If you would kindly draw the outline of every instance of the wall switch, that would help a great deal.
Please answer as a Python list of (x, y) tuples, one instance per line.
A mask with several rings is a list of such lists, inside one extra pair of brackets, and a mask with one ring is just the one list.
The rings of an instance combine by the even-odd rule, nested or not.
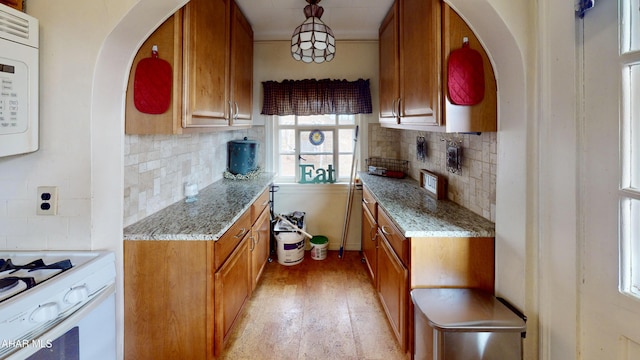
[(42, 186), (37, 188), (37, 204), (36, 215), (57, 215), (58, 192), (58, 188), (55, 186)]

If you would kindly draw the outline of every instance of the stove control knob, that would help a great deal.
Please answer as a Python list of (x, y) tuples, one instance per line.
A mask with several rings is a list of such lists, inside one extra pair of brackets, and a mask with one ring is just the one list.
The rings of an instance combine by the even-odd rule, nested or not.
[(30, 321), (36, 323), (41, 323), (49, 321), (55, 319), (59, 314), (60, 310), (58, 304), (55, 302), (46, 303), (41, 305), (32, 312), (30, 317)]
[(89, 293), (88, 289), (86, 285), (80, 285), (82, 286), (73, 287), (70, 291), (65, 294), (64, 298), (64, 302), (68, 304), (74, 305), (78, 303), (86, 301), (88, 299)]

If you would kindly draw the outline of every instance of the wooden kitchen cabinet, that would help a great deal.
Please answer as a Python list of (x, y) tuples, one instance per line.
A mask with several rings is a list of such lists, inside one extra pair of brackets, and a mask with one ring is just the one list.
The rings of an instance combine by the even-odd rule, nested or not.
[[(476, 132), (497, 131), (497, 89), (494, 71), (488, 56), (475, 34), (459, 15), (444, 2), (437, 0), (396, 0), (379, 28), (380, 70), (379, 98), (380, 108), (379, 122), (382, 126), (403, 129), (430, 131), (463, 132)], [(448, 96), (447, 70), (448, 58), (451, 51), (461, 47), (463, 37), (468, 37), (471, 48), (479, 51), (483, 59), (485, 86), (485, 97), (480, 103), (472, 106), (453, 105)]]
[(250, 247), (251, 257), (251, 291), (255, 290), (270, 255), (270, 213), (268, 209), (263, 208), (261, 213), (255, 222), (252, 227), (252, 231)]
[(189, 60), (185, 62), (185, 103), (190, 105), (185, 110), (185, 127), (230, 126), (251, 126), (253, 59), (253, 29), (233, 0), (191, 0), (185, 7), (184, 58)]
[(172, 358), (195, 359), (214, 359), (213, 337), (214, 327), (214, 304), (213, 261), (214, 243), (210, 241), (148, 241), (124, 241), (124, 359), (149, 360)]
[(377, 225), (373, 216), (363, 203), (362, 212), (362, 223), (361, 240), (362, 256), (367, 268), (368, 272), (372, 279), (374, 284), (376, 284), (377, 278), (376, 279), (377, 269), (377, 250), (378, 246)]
[(379, 28), (380, 64), (380, 123), (392, 127), (415, 127), (440, 125), (441, 48), (440, 41), (440, 5), (438, 1), (411, 0), (396, 0)]
[(263, 209), (256, 222), (252, 224), (252, 209), (263, 203), (260, 198), (216, 241), (168, 240), (124, 240), (124, 287), (125, 359), (160, 359), (173, 358), (196, 359), (214, 359), (222, 350), (230, 332), (259, 279), (269, 252), (269, 211)]
[[(231, 129), (251, 126), (253, 66), (253, 32), (249, 23), (233, 0), (191, 0), (185, 7), (178, 11), (157, 29), (142, 46), (134, 60), (129, 80), (126, 101), (125, 130), (126, 134), (174, 134)], [(135, 108), (133, 96), (133, 87), (135, 68), (140, 60), (150, 56), (153, 44), (158, 44), (160, 57), (170, 62), (173, 72), (172, 100), (169, 110), (159, 115), (142, 113)]]
[(215, 274), (215, 339), (214, 343), (215, 355), (218, 356), (227, 341), (232, 328), (239, 316), (251, 293), (250, 253), (249, 248), (250, 236), (246, 235), (234, 251)]
[(377, 255), (378, 262), (377, 265), (378, 274), (377, 289), (380, 301), (399, 344), (403, 351), (407, 351), (407, 342), (409, 331), (408, 322), (409, 296), (409, 271), (396, 254), (384, 235), (379, 231), (380, 240)]
[(385, 17), (379, 29), (379, 91), (380, 123), (399, 124), (400, 119), (396, 105), (400, 94), (399, 85), (399, 66), (398, 7), (398, 3), (395, 2)]
[(230, 74), (230, 85), (229, 90), (232, 113), (230, 117), (232, 126), (248, 126), (252, 125), (253, 95), (253, 31), (251, 25), (245, 17), (238, 6), (232, 1), (231, 25)]

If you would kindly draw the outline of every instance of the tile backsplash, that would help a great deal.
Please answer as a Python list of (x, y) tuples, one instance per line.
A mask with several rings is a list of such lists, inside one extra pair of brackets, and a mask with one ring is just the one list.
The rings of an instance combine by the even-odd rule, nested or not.
[(247, 137), (260, 143), (258, 157), (260, 165), (264, 164), (264, 127), (256, 126), (249, 129), (242, 130), (183, 135), (125, 135), (124, 168), (124, 226), (130, 225), (184, 198), (184, 182), (197, 183), (199, 190), (222, 178), (223, 174), (227, 167), (227, 142)]
[[(409, 176), (414, 179), (419, 179), (420, 169), (425, 169), (446, 177), (448, 199), (478, 214), (491, 221), (495, 221), (497, 157), (497, 136), (496, 132), (477, 134), (454, 134), (394, 129), (384, 128), (375, 123), (369, 125), (369, 156), (409, 160)], [(462, 141), (462, 170), (460, 174), (454, 174), (447, 171), (446, 162), (446, 145), (442, 138), (452, 138)], [(418, 160), (416, 140), (420, 136), (426, 137), (427, 151), (425, 161)]]

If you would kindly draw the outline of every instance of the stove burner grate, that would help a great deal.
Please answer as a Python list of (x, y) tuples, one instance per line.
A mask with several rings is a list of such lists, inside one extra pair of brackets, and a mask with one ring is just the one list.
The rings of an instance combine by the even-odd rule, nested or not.
[(46, 265), (42, 259), (35, 260), (31, 262), (24, 265), (14, 265), (11, 259), (0, 259), (0, 272), (11, 270), (13, 270), (9, 273), (13, 273), (19, 270), (26, 270), (30, 271), (52, 269), (59, 269), (63, 271), (70, 269), (72, 265), (71, 261), (67, 259), (50, 264)]

